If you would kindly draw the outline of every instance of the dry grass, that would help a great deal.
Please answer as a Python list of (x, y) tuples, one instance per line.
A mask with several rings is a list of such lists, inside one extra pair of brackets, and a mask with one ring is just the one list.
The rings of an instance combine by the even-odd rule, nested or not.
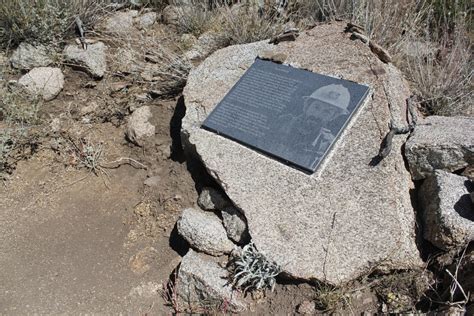
[(253, 5), (251, 2), (237, 5), (231, 8), (227, 6), (222, 6), (218, 8), (218, 17), (216, 20), (217, 31), (223, 34), (230, 44), (243, 44), (262, 40), (269, 39), (283, 31), (286, 18), (279, 16), (273, 7), (269, 7), (262, 11), (258, 11), (258, 6)]
[(412, 88), (421, 96), (427, 114), (453, 115), (462, 113), (472, 115), (472, 44), (470, 38), (473, 32), (472, 13), (472, 5), (469, 1), (441, 0), (389, 0), (385, 1), (367, 0), (295, 0), (295, 5), (289, 8), (289, 16), (295, 20), (326, 21), (337, 19), (349, 20), (363, 27), (370, 38), (390, 51), (395, 58), (395, 62), (403, 71), (412, 84)]
[(14, 47), (23, 41), (34, 43), (49, 44), (60, 45), (66, 36), (74, 31), (74, 17), (78, 14), (87, 27), (92, 26), (106, 11), (112, 0), (37, 0), (33, 1), (29, 0), (0, 0), (0, 46), (4, 48)]

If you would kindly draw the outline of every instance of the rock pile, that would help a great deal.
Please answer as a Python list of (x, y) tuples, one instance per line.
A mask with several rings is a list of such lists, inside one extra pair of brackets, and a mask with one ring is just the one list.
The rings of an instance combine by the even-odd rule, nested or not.
[[(415, 217), (409, 194), (414, 187), (409, 173), (405, 168), (401, 148), (405, 140), (403, 136), (395, 137), (392, 155), (375, 167), (368, 165), (376, 154), (391, 118), (399, 125), (405, 124), (406, 100), (410, 93), (400, 73), (393, 65), (382, 63), (362, 42), (350, 40), (350, 35), (343, 33), (344, 25), (336, 23), (317, 27), (304, 33), (295, 41), (271, 45), (266, 42), (232, 46), (215, 52), (190, 73), (184, 92), (186, 111), (182, 127), (182, 139), (186, 150), (201, 161), (246, 219), (250, 236), (258, 251), (282, 267), (285, 274), (299, 279), (320, 280), (334, 284), (342, 284), (374, 269), (418, 269), (422, 264), (415, 241)], [(362, 83), (371, 87), (372, 95), (348, 128), (321, 169), (313, 175), (305, 174), (237, 143), (201, 128), (201, 123), (259, 55), (285, 56), (284, 63), (316, 72)]]
[(191, 248), (183, 259), (179, 268), (177, 284), (180, 297), (190, 311), (195, 312), (202, 311), (203, 303), (212, 303), (212, 308), (223, 306), (231, 311), (239, 311), (247, 308), (247, 304), (240, 296), (239, 291), (232, 290), (229, 273), (225, 267), (228, 259), (222, 255), (228, 255), (238, 248), (234, 242), (238, 243), (244, 238), (248, 238), (247, 227), (245, 220), (238, 210), (231, 206), (231, 202), (217, 190), (212, 188), (204, 188), (199, 196), (198, 203), (202, 209), (189, 208), (184, 210), (177, 222), (178, 233), (188, 242)]

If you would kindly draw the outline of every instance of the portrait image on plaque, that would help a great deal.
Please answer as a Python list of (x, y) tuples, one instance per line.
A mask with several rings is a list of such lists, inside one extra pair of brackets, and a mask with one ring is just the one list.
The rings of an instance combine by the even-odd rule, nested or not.
[(227, 94), (206, 119), (202, 127), (250, 147), (274, 158), (310, 173), (314, 172), (330, 150), (345, 127), (368, 95), (369, 87), (357, 83), (323, 75), (264, 60), (257, 59), (254, 63)]

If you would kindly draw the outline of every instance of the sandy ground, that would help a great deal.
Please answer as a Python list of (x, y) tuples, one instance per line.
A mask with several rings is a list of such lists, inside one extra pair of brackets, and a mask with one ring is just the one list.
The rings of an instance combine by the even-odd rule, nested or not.
[[(160, 145), (140, 148), (129, 145), (124, 139), (123, 126), (116, 127), (110, 123), (91, 124), (83, 126), (72, 121), (67, 122), (68, 128), (73, 126), (96, 143), (100, 141), (104, 147), (104, 161), (113, 161), (123, 156), (132, 157), (148, 166), (147, 170), (135, 168), (129, 165), (123, 165), (115, 169), (104, 169), (105, 173), (94, 174), (85, 168), (78, 169), (68, 164), (71, 158), (67, 151), (56, 152), (50, 149), (47, 142), (43, 142), (42, 147), (31, 159), (20, 162), (11, 179), (0, 186), (0, 309), (0, 314), (102, 313), (157, 314), (170, 313), (159, 294), (162, 286), (180, 260), (178, 242), (171, 246), (170, 240), (175, 222), (182, 208), (193, 205), (197, 197), (195, 185), (185, 163), (168, 158), (172, 144), (170, 123), (173, 117), (176, 99), (164, 103), (151, 104)], [(159, 182), (153, 187), (144, 186), (144, 181), (149, 176), (159, 176)]]

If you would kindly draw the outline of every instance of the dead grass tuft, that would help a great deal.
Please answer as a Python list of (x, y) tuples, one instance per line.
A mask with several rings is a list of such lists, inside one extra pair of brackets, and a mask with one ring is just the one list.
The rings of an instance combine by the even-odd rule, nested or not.
[(53, 45), (58, 45), (63, 42), (65, 36), (74, 32), (74, 16), (79, 15), (86, 27), (91, 27), (105, 13), (108, 6), (112, 1), (108, 0), (38, 0), (34, 1), (26, 0), (0, 0), (0, 46), (4, 48), (14, 47), (20, 43), (26, 41), (34, 44), (37, 43)]
[(236, 5), (232, 7), (226, 6), (222, 6), (217, 9), (218, 13), (215, 24), (214, 30), (222, 34), (227, 39), (230, 44), (241, 44), (270, 39), (284, 30), (286, 19), (278, 14), (274, 8), (270, 7), (263, 11), (250, 2)]
[(389, 50), (395, 58), (395, 63), (402, 69), (416, 91), (424, 101), (422, 103), (427, 114), (453, 115), (462, 114), (472, 115), (472, 46), (470, 37), (473, 31), (472, 14), (472, 5), (469, 1), (441, 0), (418, 0), (414, 1), (404, 0), (400, 1), (396, 0), (383, 1), (367, 0), (295, 0), (295, 5), (289, 8), (290, 16), (296, 20), (307, 19), (314, 22), (341, 19), (348, 20), (363, 27), (368, 37)]

